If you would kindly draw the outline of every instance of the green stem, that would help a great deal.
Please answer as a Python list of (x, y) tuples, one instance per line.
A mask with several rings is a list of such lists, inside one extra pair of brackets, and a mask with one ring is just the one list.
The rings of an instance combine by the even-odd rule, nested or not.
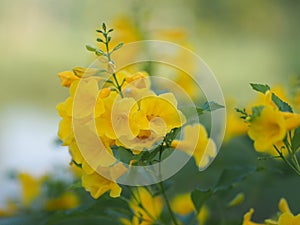
[(300, 168), (299, 163), (297, 157), (295, 153), (293, 153), (292, 156), (291, 155), (293, 162), (294, 160), (294, 165), (299, 172), (300, 170)]
[(162, 195), (167, 206), (167, 208), (171, 217), (172, 221), (173, 221), (174, 225), (179, 225), (179, 224), (176, 219), (174, 212), (172, 211), (170, 203), (166, 194), (163, 182), (159, 182), (159, 184), (161, 191)]
[(279, 155), (288, 166), (293, 170), (294, 170), (294, 172), (300, 176), (300, 170), (297, 168), (287, 160), (279, 149), (274, 145), (273, 146)]
[[(167, 208), (171, 217), (172, 221), (173, 221), (174, 225), (179, 225), (179, 224), (176, 219), (175, 215), (171, 207), (170, 203), (166, 194), (164, 185), (163, 181), (160, 181), (158, 184), (160, 188), (162, 195), (167, 206)], [(159, 154), (159, 172), (160, 180), (162, 180), (161, 171), (161, 165), (160, 161), (161, 162), (162, 153), (164, 146), (163, 148), (164, 140), (160, 147)]]
[[(111, 55), (111, 51), (110, 53), (109, 48), (108, 35), (107, 32), (104, 36), (106, 40), (105, 41), (106, 53), (108, 61), (113, 63), (113, 62), (110, 55)], [(121, 89), (121, 86), (118, 81), (115, 73), (112, 74), (112, 75), (114, 79), (116, 88), (118, 89), (118, 91), (122, 98), (124, 97)]]

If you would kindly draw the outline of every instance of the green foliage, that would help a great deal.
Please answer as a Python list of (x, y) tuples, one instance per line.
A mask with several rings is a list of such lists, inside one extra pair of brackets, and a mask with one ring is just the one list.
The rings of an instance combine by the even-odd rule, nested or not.
[(215, 192), (227, 190), (233, 188), (255, 172), (259, 171), (260, 170), (258, 168), (248, 167), (245, 168), (241, 168), (227, 169), (223, 170), (223, 171), (214, 189), (216, 191)]
[(102, 50), (97, 48), (97, 47), (90, 45), (86, 45), (86, 49), (89, 51), (93, 52), (98, 56), (103, 56), (107, 57), (110, 62), (112, 61), (111, 58), (112, 53), (119, 49), (123, 46), (123, 44), (122, 42), (115, 46), (111, 52), (109, 49), (109, 42), (110, 42), (112, 37), (109, 34), (114, 30), (112, 29), (108, 29), (108, 31), (105, 23), (103, 23), (102, 26), (102, 30), (95, 30), (103, 36), (103, 38), (96, 38), (96, 41), (104, 45), (105, 49), (105, 51)]
[(213, 189), (203, 190), (197, 189), (193, 191), (192, 190), (191, 197), (192, 201), (197, 212), (199, 212), (204, 204), (205, 204), (208, 199), (212, 196), (214, 192)]
[(258, 84), (250, 83), (251, 86), (253, 90), (260, 92), (264, 94), (269, 90), (270, 90), (270, 88), (267, 84), (263, 85), (264, 84)]
[(293, 148), (295, 152), (299, 149), (300, 145), (300, 128), (299, 126), (296, 130), (295, 128), (294, 135), (291, 141), (292, 146), (292, 150)]
[(206, 102), (202, 105), (200, 109), (203, 111), (209, 111), (209, 112), (223, 108), (225, 107), (213, 101), (208, 101)]
[(240, 118), (245, 120), (246, 119), (249, 117), (248, 113), (247, 113), (245, 108), (243, 109), (235, 108), (236, 112), (240, 113), (241, 114)]
[(282, 100), (277, 96), (273, 93), (272, 94), (272, 100), (276, 105), (280, 111), (285, 112), (293, 112), (292, 107), (287, 103)]

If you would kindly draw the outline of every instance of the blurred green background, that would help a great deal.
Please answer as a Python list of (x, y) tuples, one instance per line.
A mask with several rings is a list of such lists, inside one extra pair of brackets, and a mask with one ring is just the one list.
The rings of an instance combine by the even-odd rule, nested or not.
[(292, 76), (300, 73), (300, 25), (300, 1), (294, 0), (285, 1), (273, 0), (206, 0), (116, 1), (89, 0), (85, 1), (63, 0), (0, 0), (0, 48), (2, 53), (0, 63), (1, 82), (0, 96), (0, 205), (11, 192), (10, 185), (6, 180), (6, 173), (12, 169), (23, 169), (37, 174), (50, 170), (54, 170), (56, 165), (67, 165), (69, 160), (67, 151), (59, 151), (54, 143), (59, 119), (55, 106), (67, 97), (69, 91), (61, 86), (56, 74), (61, 71), (69, 70), (75, 66), (88, 66), (91, 62), (90, 53), (85, 50), (85, 44), (93, 43), (95, 38), (94, 30), (105, 20), (108, 24), (120, 15), (140, 15), (141, 24), (147, 29), (183, 28), (187, 31), (192, 50), (206, 62), (214, 72), (224, 92), (226, 98), (234, 96), (240, 104), (244, 104), (252, 98), (248, 83), (253, 82), (288, 85)]

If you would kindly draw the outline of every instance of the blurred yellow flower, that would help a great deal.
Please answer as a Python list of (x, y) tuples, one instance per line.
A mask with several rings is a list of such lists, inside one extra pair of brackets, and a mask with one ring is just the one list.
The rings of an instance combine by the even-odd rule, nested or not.
[(32, 203), (41, 193), (41, 186), (46, 177), (39, 178), (35, 178), (32, 176), (26, 173), (21, 173), (18, 175), (18, 179), (19, 178), (22, 190), (22, 203), (25, 207), (29, 207)]
[(291, 130), (295, 129), (300, 126), (300, 114), (293, 113), (287, 112), (282, 112), (283, 117), (284, 116), (286, 124), (287, 130)]
[(254, 212), (255, 211), (251, 208), (244, 216), (243, 223), (242, 225), (263, 225), (265, 224), (256, 223), (252, 222), (251, 219), (252, 215)]
[(64, 210), (75, 208), (79, 205), (79, 200), (78, 196), (74, 193), (70, 192), (66, 192), (59, 197), (47, 200), (45, 204), (45, 208), (47, 211)]
[(90, 192), (93, 198), (97, 199), (98, 198), (102, 195), (108, 191), (110, 192), (110, 196), (114, 198), (120, 196), (122, 190), (120, 186), (115, 182), (107, 179), (96, 172), (95, 172), (91, 174), (87, 174), (83, 173), (82, 178), (82, 185), (85, 189), (85, 190)]
[(241, 135), (247, 134), (248, 127), (247, 123), (246, 123), (241, 119), (239, 114), (234, 110), (235, 103), (233, 100), (229, 99), (226, 103), (227, 115), (226, 127), (224, 139), (224, 142), (228, 142), (230, 139), (235, 137)]
[(202, 169), (206, 167), (210, 160), (215, 157), (217, 153), (216, 146), (213, 140), (209, 138), (208, 137), (206, 130), (204, 126), (200, 124), (196, 124), (192, 125), (188, 125), (183, 128), (183, 134), (184, 138), (182, 141), (174, 140), (171, 145), (175, 148), (184, 152), (194, 157), (197, 166)]
[(267, 151), (273, 149), (273, 145), (277, 144), (277, 143), (282, 141), (286, 134), (286, 123), (283, 115), (279, 111), (275, 109), (271, 106), (266, 105), (262, 110), (259, 116), (255, 117), (252, 121), (250, 121), (248, 133), (249, 137), (254, 141), (254, 146), (257, 151), (262, 152)]
[[(173, 211), (177, 214), (182, 215), (180, 216), (185, 216), (193, 212), (195, 212), (194, 206), (191, 200), (190, 193), (185, 193), (187, 194), (181, 194), (176, 196), (171, 202), (171, 206)], [(197, 219), (199, 223), (199, 225), (203, 225), (207, 219), (209, 214), (209, 212), (206, 206), (203, 206), (200, 210), (200, 211), (197, 215)]]
[(282, 213), (279, 217), (278, 221), (278, 225), (300, 225), (300, 214), (294, 216), (290, 210), (287, 202), (286, 199), (282, 198), (279, 203), (279, 208)]
[(3, 217), (7, 217), (12, 216), (16, 213), (17, 209), (17, 205), (13, 202), (8, 202), (6, 206), (6, 208), (2, 209), (4, 208), (0, 208), (0, 218)]
[(237, 206), (240, 205), (243, 201), (244, 203), (245, 197), (244, 193), (238, 193), (228, 204), (228, 205), (226, 206), (231, 207)]

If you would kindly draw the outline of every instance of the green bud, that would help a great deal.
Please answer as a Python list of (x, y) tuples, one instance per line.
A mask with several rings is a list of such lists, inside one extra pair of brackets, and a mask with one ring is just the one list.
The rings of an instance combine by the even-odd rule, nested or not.
[(89, 51), (95, 52), (97, 49), (96, 47), (90, 45), (86, 45), (86, 49)]
[(102, 25), (103, 30), (106, 32), (106, 24), (104, 22)]
[(97, 42), (101, 42), (104, 43), (104, 42), (101, 38), (97, 38), (96, 40)]
[(106, 55), (102, 50), (98, 49), (95, 50), (96, 55), (100, 56), (101, 55), (106, 56)]
[(121, 42), (116, 46), (114, 47), (113, 51), (115, 51), (119, 49), (123, 46), (123, 43)]

